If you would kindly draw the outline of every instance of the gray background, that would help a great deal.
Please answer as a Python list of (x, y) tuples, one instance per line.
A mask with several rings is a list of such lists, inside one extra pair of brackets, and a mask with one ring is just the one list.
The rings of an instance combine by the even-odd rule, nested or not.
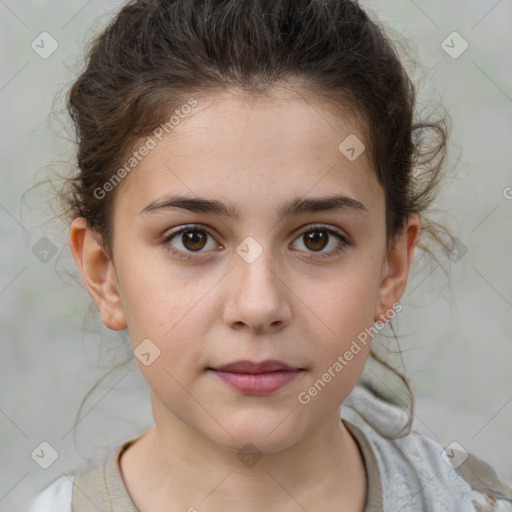
[[(108, 376), (86, 402), (78, 426), (73, 428), (80, 401), (101, 375), (116, 363), (130, 355), (125, 338), (103, 327), (77, 275), (66, 243), (67, 227), (50, 219), (53, 200), (47, 187), (30, 188), (55, 171), (66, 174), (74, 149), (67, 141), (61, 94), (80, 68), (83, 43), (99, 30), (123, 2), (87, 1), (0, 0), (0, 106), (1, 112), (0, 163), (0, 347), (0, 512), (22, 509), (39, 490), (55, 478), (105, 454), (110, 449), (152, 425), (148, 389), (133, 362)], [(397, 323), (406, 366), (417, 400), (416, 429), (444, 444), (455, 441), (493, 465), (503, 480), (512, 483), (512, 385), (510, 368), (512, 360), (512, 274), (510, 270), (512, 201), (503, 192), (512, 186), (512, 60), (512, 6), (509, 0), (441, 1), (392, 0), (364, 2), (401, 38), (406, 37), (412, 75), (421, 82), (420, 107), (441, 101), (452, 116), (453, 128), (449, 150), (451, 171), (432, 213), (450, 226), (468, 252), (458, 261), (443, 260), (451, 278), (418, 254)], [(51, 444), (60, 455), (46, 471), (36, 464), (30, 454), (43, 440)], [(56, 51), (44, 60), (31, 47), (31, 43), (45, 30), (59, 43)], [(449, 57), (440, 44), (455, 30), (470, 44), (459, 58)], [(46, 247), (58, 250), (45, 264), (32, 250), (46, 236)]]

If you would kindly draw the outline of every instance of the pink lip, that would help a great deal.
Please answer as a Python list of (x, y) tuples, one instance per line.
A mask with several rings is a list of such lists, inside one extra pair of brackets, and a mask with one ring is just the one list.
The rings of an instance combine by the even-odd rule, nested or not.
[(225, 382), (232, 387), (244, 393), (258, 395), (270, 393), (276, 391), (291, 382), (302, 370), (287, 370), (264, 373), (239, 373), (211, 370)]
[(255, 374), (272, 372), (280, 370), (298, 370), (298, 368), (292, 367), (282, 361), (276, 360), (266, 360), (258, 363), (247, 360), (241, 360), (214, 368), (215, 370), (239, 373), (250, 373)]
[(214, 373), (230, 386), (244, 393), (256, 395), (267, 394), (276, 391), (290, 383), (298, 374), (302, 372), (302, 369), (291, 367), (285, 363), (275, 360), (268, 360), (260, 363), (256, 363), (249, 361), (239, 361), (216, 368), (210, 368)]

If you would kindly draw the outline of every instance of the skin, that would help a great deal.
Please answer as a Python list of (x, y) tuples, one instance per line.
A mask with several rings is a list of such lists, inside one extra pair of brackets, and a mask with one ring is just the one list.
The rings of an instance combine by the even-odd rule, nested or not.
[[(155, 425), (124, 453), (120, 465), (127, 490), (140, 511), (274, 511), (333, 510), (363, 511), (368, 484), (363, 459), (353, 438), (339, 419), (340, 405), (357, 383), (370, 349), (370, 342), (307, 404), (299, 403), (298, 394), (309, 389), (365, 329), (386, 318), (405, 290), (410, 265), (420, 231), (420, 218), (414, 214), (390, 249), (386, 250), (384, 192), (374, 174), (366, 152), (351, 162), (337, 148), (350, 133), (365, 138), (358, 126), (325, 105), (285, 88), (276, 88), (251, 99), (227, 90), (209, 95), (159, 143), (121, 183), (115, 195), (113, 261), (109, 258), (81, 217), (73, 220), (68, 237), (72, 253), (105, 325), (114, 330), (128, 329), (134, 349), (147, 338), (161, 351), (149, 366), (137, 362), (151, 390)], [(267, 396), (246, 395), (228, 386), (206, 368), (244, 359), (259, 361), (272, 358), (304, 369), (293, 382)], [(150, 202), (161, 200), (165, 194), (209, 198), (236, 205), (239, 219), (172, 208), (147, 214), (140, 213)], [(295, 198), (325, 197), (336, 194), (360, 200), (366, 210), (315, 212), (279, 219), (278, 208)], [(339, 248), (340, 241), (331, 234), (325, 246), (308, 243), (302, 235), (315, 223), (342, 232), (352, 243), (327, 259), (311, 259)], [(186, 246), (181, 235), (166, 243), (163, 238), (176, 228), (197, 223), (210, 235), (200, 244)], [(263, 252), (250, 264), (235, 252), (247, 236), (253, 237)], [(262, 457), (252, 467), (241, 463), (236, 453), (249, 441)], [(169, 245), (193, 258), (186, 261), (169, 252)]]

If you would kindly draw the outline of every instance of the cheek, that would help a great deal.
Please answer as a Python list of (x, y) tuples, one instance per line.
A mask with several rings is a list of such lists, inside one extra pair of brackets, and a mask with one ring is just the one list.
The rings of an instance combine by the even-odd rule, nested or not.
[(147, 337), (153, 337), (163, 343), (167, 343), (167, 339), (173, 332), (178, 333), (183, 329), (183, 322), (197, 314), (198, 306), (203, 307), (202, 301), (208, 298), (207, 292), (215, 285), (214, 275), (201, 274), (199, 269), (180, 267), (167, 261), (164, 250), (155, 258), (155, 249), (149, 251), (140, 251), (132, 250), (118, 261), (116, 268), (119, 274), (121, 302), (131, 337), (134, 344)]
[(322, 285), (315, 283), (313, 287), (303, 290), (302, 296), (307, 297), (306, 303), (319, 320), (318, 323), (326, 334), (344, 340), (351, 336), (356, 336), (360, 331), (374, 324), (374, 314), (375, 302), (378, 295), (378, 269), (362, 263), (349, 266), (337, 274), (333, 272), (329, 279), (324, 281)]
[[(170, 400), (169, 404), (177, 406), (182, 402), (190, 407), (189, 398), (184, 390), (191, 387), (196, 378), (200, 376), (208, 365), (207, 354), (205, 350), (205, 329), (203, 310), (200, 305), (194, 307), (177, 297), (172, 300), (162, 297), (161, 305), (157, 301), (153, 304), (141, 300), (139, 308), (132, 318), (130, 336), (140, 370), (151, 389), (159, 395)], [(202, 324), (198, 315), (203, 316)]]
[(378, 278), (378, 273), (375, 268), (360, 261), (359, 264), (351, 266), (350, 271), (340, 272), (338, 279), (332, 279), (321, 289), (317, 288), (315, 293), (309, 293), (307, 304), (315, 314), (311, 317), (309, 338), (315, 361), (315, 366), (311, 380), (308, 384), (312, 394), (321, 392), (322, 396), (320, 400), (335, 403), (343, 399), (356, 383), (366, 362), (371, 344), (371, 329), (374, 324), (374, 308)]

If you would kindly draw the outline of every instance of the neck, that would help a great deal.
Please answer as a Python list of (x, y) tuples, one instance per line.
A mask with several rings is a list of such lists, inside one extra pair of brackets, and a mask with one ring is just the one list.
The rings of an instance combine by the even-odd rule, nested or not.
[(271, 453), (258, 453), (244, 454), (218, 445), (178, 419), (162, 406), (154, 403), (155, 425), (127, 450), (121, 459), (121, 469), (126, 488), (140, 512), (167, 510), (184, 510), (194, 512), (221, 510), (228, 512), (242, 510), (249, 512), (264, 510), (289, 511), (318, 509), (321, 503), (323, 511), (345, 510), (360, 512), (364, 509), (367, 483), (363, 459), (356, 443), (340, 419), (339, 410), (311, 434), (283, 450)]

